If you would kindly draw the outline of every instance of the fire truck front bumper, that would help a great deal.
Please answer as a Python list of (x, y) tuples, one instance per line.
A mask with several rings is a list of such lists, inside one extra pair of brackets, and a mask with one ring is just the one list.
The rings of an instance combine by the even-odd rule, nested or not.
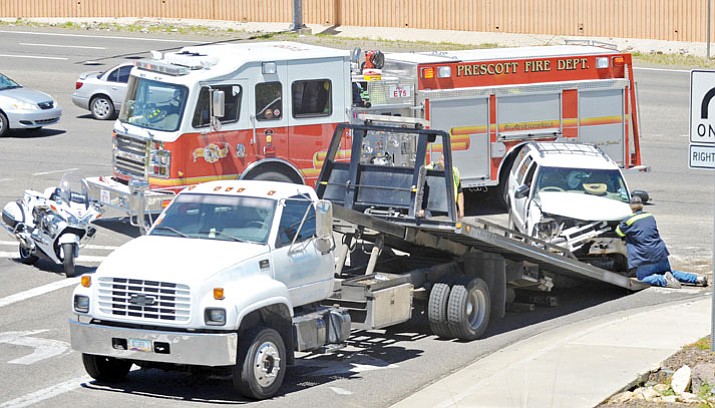
[(130, 216), (136, 216), (140, 214), (143, 209), (143, 213), (158, 213), (162, 211), (166, 203), (174, 197), (175, 193), (167, 190), (149, 190), (148, 186), (132, 187), (129, 185), (119, 182), (111, 177), (101, 176), (97, 177), (86, 178), (88, 189), (90, 199), (99, 203), (103, 206), (108, 206), (123, 212)]
[(70, 333), (71, 345), (73, 349), (82, 353), (131, 360), (157, 362), (184, 365), (192, 365), (212, 367), (235, 365), (236, 361), (238, 341), (238, 333), (197, 333), (143, 330), (115, 327), (91, 323), (84, 323), (70, 319)]

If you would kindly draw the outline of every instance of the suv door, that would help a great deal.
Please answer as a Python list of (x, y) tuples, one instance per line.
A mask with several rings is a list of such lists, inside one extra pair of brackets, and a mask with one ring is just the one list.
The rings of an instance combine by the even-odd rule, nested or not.
[[(537, 168), (537, 164), (530, 154), (526, 154), (522, 161), (516, 166), (513, 169), (509, 179), (510, 187), (509, 222), (511, 228), (515, 228), (524, 233), (528, 233), (527, 228), (527, 211), (532, 198), (532, 181)], [(528, 189), (524, 195), (518, 195), (517, 192), (524, 185), (528, 186)]]

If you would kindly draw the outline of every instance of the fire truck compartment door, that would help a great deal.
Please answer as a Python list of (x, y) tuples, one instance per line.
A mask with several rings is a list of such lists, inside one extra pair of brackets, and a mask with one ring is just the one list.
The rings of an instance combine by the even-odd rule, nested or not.
[(617, 163), (622, 166), (625, 158), (624, 143), (626, 132), (626, 124), (624, 101), (624, 89), (583, 90), (579, 91), (579, 138), (581, 142), (596, 144)]
[[(431, 128), (450, 132), (453, 163), (459, 169), (463, 188), (484, 186), (486, 181), (490, 180), (490, 156), (489, 127), (488, 123), (489, 115), (489, 97), (475, 97), (471, 98), (430, 100), (430, 114)], [(436, 154), (431, 160), (436, 161)]]

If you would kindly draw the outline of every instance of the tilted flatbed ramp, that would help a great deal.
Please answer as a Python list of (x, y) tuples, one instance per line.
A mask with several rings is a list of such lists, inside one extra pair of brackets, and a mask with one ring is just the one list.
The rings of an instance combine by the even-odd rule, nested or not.
[[(565, 276), (601, 281), (631, 290), (639, 290), (649, 286), (634, 279), (580, 261), (567, 249), (528, 236), (484, 220), (472, 219), (457, 223), (450, 152), (450, 136), (443, 131), (416, 129), (398, 129), (378, 126), (340, 125), (337, 130), (327, 154), (316, 189), (320, 197), (334, 203), (333, 213), (339, 224), (344, 222), (365, 230), (371, 230), (380, 234), (386, 245), (410, 253), (426, 253), (433, 251), (450, 254), (458, 258), (473, 250), (498, 254), (511, 261), (524, 261), (538, 265), (540, 269)], [(427, 153), (429, 144), (434, 143), (441, 138), (440, 150), (445, 156), (445, 169), (424, 171)], [(397, 165), (397, 150), (405, 150), (404, 146), (391, 142), (396, 140), (407, 141), (407, 135), (416, 138), (413, 162), (405, 161)], [(396, 146), (395, 151), (388, 151), (378, 157), (388, 159), (388, 164), (378, 163), (364, 152), (375, 156), (375, 147)], [(417, 217), (416, 212), (425, 202), (431, 216), (424, 218)], [(429, 185), (429, 197), (422, 200), (424, 185)], [(365, 233), (363, 239), (369, 239), (370, 235)]]

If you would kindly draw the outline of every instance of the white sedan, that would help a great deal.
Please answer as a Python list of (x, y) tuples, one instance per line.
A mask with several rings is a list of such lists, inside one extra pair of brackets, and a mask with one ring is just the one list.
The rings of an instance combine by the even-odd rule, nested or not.
[(126, 62), (116, 66), (104, 72), (98, 71), (85, 72), (81, 74), (76, 82), (75, 91), (72, 96), (72, 100), (74, 104), (84, 109), (88, 109), (94, 118), (102, 120), (113, 119), (119, 111), (124, 100), (125, 95), (130, 72), (134, 65), (133, 62)]

